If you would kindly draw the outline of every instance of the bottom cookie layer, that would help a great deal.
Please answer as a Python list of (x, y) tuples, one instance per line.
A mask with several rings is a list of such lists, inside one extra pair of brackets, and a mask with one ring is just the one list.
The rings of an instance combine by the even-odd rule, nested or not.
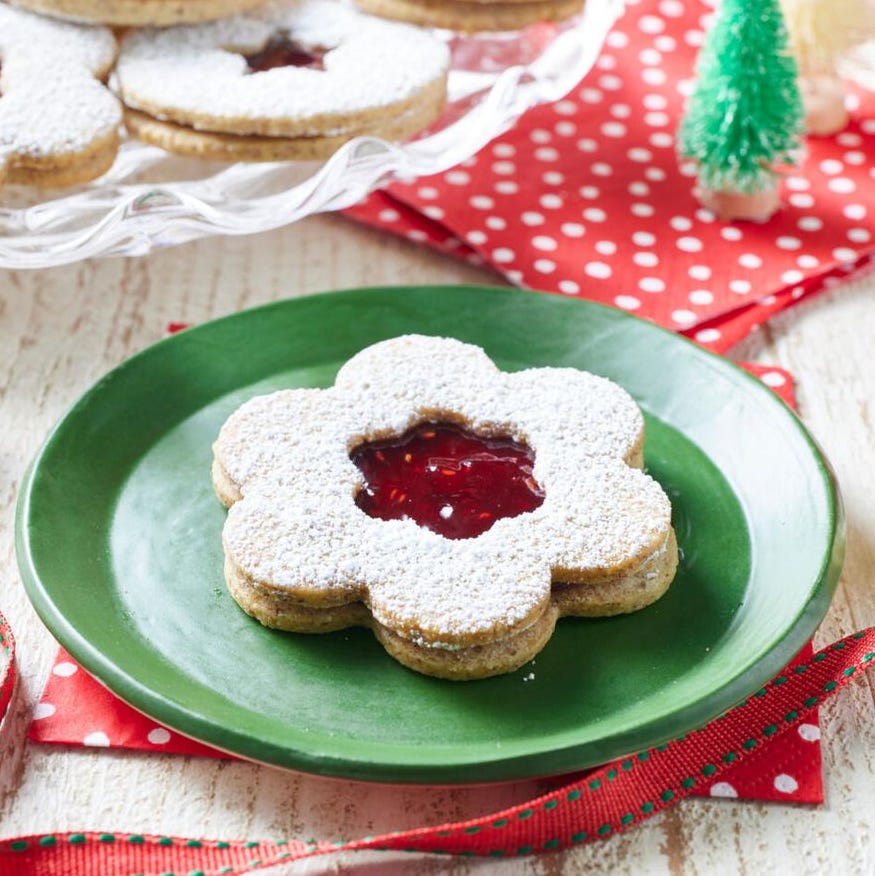
[(188, 158), (200, 158), (212, 161), (320, 161), (331, 156), (344, 144), (356, 137), (378, 137), (385, 140), (405, 140), (427, 127), (441, 111), (421, 114), (417, 111), (368, 131), (358, 131), (319, 137), (253, 137), (237, 134), (222, 134), (209, 131), (199, 131), (139, 113), (132, 110), (125, 110), (125, 124), (130, 134), (137, 139)]
[(226, 580), (230, 594), (245, 612), (267, 627), (295, 633), (327, 633), (355, 626), (369, 627), (390, 656), (405, 666), (420, 673), (450, 680), (472, 680), (512, 672), (531, 660), (541, 651), (553, 633), (560, 612), (551, 604), (532, 624), (502, 639), (485, 644), (454, 648), (430, 647), (418, 644), (397, 634), (373, 619), (369, 610), (362, 602), (355, 601), (332, 606), (307, 606), (265, 591), (246, 580), (230, 563), (226, 563)]
[(254, 583), (238, 570), (235, 564), (226, 558), (225, 577), (229, 592), (244, 611), (267, 627), (295, 633), (327, 633), (355, 626), (369, 627), (390, 656), (416, 672), (450, 680), (473, 680), (512, 672), (531, 660), (541, 651), (551, 636), (560, 616), (601, 617), (634, 612), (658, 600), (669, 588), (677, 569), (677, 545), (675, 535), (671, 529), (665, 547), (629, 573), (600, 582), (592, 581), (582, 584), (554, 584), (550, 604), (531, 624), (503, 638), (482, 644), (450, 648), (427, 646), (403, 637), (374, 620), (368, 607), (356, 598), (333, 605), (308, 605), (290, 598), (280, 588), (268, 588)]
[(437, 27), (468, 32), (517, 30), (539, 21), (555, 22), (569, 18), (581, 11), (585, 0), (509, 0), (505, 2), (482, 2), (463, 0), (355, 0), (357, 6), (363, 10), (375, 15), (424, 26)]
[(392, 141), (403, 141), (417, 134), (437, 119), (444, 107), (445, 91), (442, 83), (438, 83), (435, 88), (423, 95), (422, 100), (406, 112), (394, 118), (375, 123), (372, 128), (363, 128), (322, 135), (291, 137), (258, 136), (200, 130), (160, 119), (131, 109), (125, 109), (125, 125), (131, 136), (181, 156), (223, 161), (251, 161), (322, 160), (328, 158), (345, 143), (358, 136), (371, 136)]
[(83, 184), (97, 178), (109, 170), (115, 160), (118, 148), (118, 135), (114, 130), (111, 135), (93, 143), (86, 150), (76, 153), (36, 156), (13, 156), (4, 177), (0, 166), (0, 182), (45, 188), (66, 187)]
[(186, 22), (194, 22), (215, 19), (254, 7), (264, 0), (10, 0), (11, 4), (51, 16), (78, 21), (122, 26), (157, 25), (169, 25)]
[(376, 623), (371, 625), (375, 636), (390, 656), (405, 666), (422, 674), (454, 681), (463, 681), (480, 679), (508, 673), (520, 668), (535, 657), (543, 648), (552, 635), (559, 613), (552, 604), (533, 624), (514, 634), (496, 642), (464, 648), (452, 649), (422, 647)]
[(591, 617), (604, 617), (635, 612), (658, 600), (668, 589), (676, 574), (678, 559), (678, 548), (674, 531), (670, 530), (664, 547), (646, 560), (638, 567), (619, 577), (614, 575), (603, 581), (593, 580), (582, 583), (553, 583), (552, 598), (562, 616)]

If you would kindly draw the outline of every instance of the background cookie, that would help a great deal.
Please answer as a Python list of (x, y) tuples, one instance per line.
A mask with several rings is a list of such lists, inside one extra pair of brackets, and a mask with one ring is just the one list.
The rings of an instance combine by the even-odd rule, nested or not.
[(112, 165), (117, 151), (121, 109), (117, 100), (100, 80), (107, 75), (115, 59), (116, 43), (109, 29), (55, 21), (0, 4), (0, 94), (0, 181), (43, 186), (64, 186), (84, 182), (99, 176)]
[(331, 156), (337, 149), (352, 137), (362, 135), (374, 136), (393, 141), (400, 141), (410, 137), (427, 126), (439, 113), (444, 101), (444, 85), (440, 81), (424, 92), (418, 104), (399, 116), (358, 130), (352, 128), (342, 133), (320, 136), (316, 135), (284, 138), (267, 136), (226, 134), (199, 130), (159, 119), (130, 109), (125, 110), (124, 117), (127, 130), (134, 137), (178, 155), (209, 160), (246, 161), (320, 160)]
[(376, 15), (420, 25), (445, 28), (464, 32), (512, 30), (520, 29), (538, 21), (559, 21), (570, 17), (581, 11), (584, 0), (393, 0), (392, 0), (354, 0), (361, 9)]
[(99, 23), (121, 26), (130, 25), (170, 25), (179, 23), (209, 20), (239, 12), (257, 5), (264, 0), (9, 0), (12, 4), (48, 15), (77, 21)]
[(287, 157), (321, 157), (349, 138), (367, 133), (394, 138), (407, 137), (437, 118), (445, 102), (449, 52), (444, 43), (422, 29), (369, 16), (330, 0), (302, 0), (204, 24), (135, 31), (124, 40), (117, 68), (119, 90), (130, 114), (130, 129), (135, 135), (173, 151), (202, 156), (275, 160)]

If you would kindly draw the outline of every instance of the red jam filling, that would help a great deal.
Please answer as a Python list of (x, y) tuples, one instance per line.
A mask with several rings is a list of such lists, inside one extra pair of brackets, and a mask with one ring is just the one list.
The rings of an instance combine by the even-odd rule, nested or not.
[(251, 72), (260, 72), (280, 67), (303, 67), (320, 70), (324, 69), (323, 58), (327, 51), (321, 49), (304, 47), (284, 35), (277, 35), (271, 37), (261, 49), (250, 55), (244, 56)]
[(364, 486), (356, 497), (356, 504), (371, 517), (382, 519), (412, 519), (419, 525), (450, 539), (473, 538), (488, 530), (497, 519), (516, 516), (541, 506), (545, 494), (532, 475), (535, 457), (531, 448), (508, 437), (481, 437), (455, 424), (428, 422), (415, 427), (399, 437), (362, 444), (349, 455), (364, 477)]

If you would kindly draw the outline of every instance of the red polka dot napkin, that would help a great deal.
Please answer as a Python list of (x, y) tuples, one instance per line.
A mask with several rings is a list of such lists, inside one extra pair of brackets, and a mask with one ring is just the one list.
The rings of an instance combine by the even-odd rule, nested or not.
[[(119, 748), (179, 754), (227, 757), (224, 753), (192, 740), (132, 709), (85, 672), (64, 649), (59, 649), (53, 668), (35, 712), (29, 732), (30, 739), (39, 742), (96, 747)], [(821, 774), (820, 731), (815, 712), (792, 733), (784, 734), (762, 753), (756, 752), (718, 778), (696, 790), (697, 795), (811, 803), (823, 802), (823, 792)], [(747, 367), (789, 403), (793, 404), (793, 384), (787, 372), (771, 367), (751, 365)], [(801, 656), (805, 660), (812, 653), (809, 646)]]
[(40, 700), (35, 709), (28, 736), (35, 741), (100, 748), (116, 748), (223, 757), (227, 755), (169, 729), (127, 705), (81, 668), (65, 649), (60, 648)]
[(775, 312), (869, 264), (875, 225), (875, 96), (857, 89), (848, 96), (853, 119), (846, 130), (831, 138), (809, 138), (800, 168), (783, 183), (784, 208), (765, 224), (717, 222), (693, 197), (694, 167), (677, 159), (675, 131), (694, 77), (694, 63), (713, 9), (701, 0), (630, 0), (591, 73), (564, 100), (537, 108), (475, 156), (442, 174), (390, 186), (347, 211), (351, 217), (495, 269), (516, 285), (608, 303), (676, 330), (722, 352)]
[[(572, 848), (610, 838), (634, 827), (707, 786), (715, 787), (743, 763), (776, 753), (775, 744), (789, 734), (805, 738), (812, 712), (875, 664), (875, 628), (870, 627), (851, 634), (788, 666), (786, 670), (707, 726), (552, 785), (533, 798), (490, 813), (463, 820), (350, 839), (206, 839), (157, 834), (96, 831), (43, 832), (0, 840), (0, 876), (19, 876), (23, 873), (63, 876), (97, 873), (115, 876), (162, 872), (221, 873), (251, 873), (279, 864), (342, 851), (373, 850), (415, 852), (488, 858), (518, 858)], [(774, 784), (778, 788), (793, 787), (793, 773), (779, 773)]]
[[(160, 724), (126, 705), (79, 667), (66, 651), (61, 649), (34, 715), (29, 734), (32, 741), (102, 748), (117, 748), (175, 754), (228, 757), (225, 753), (190, 739)], [(713, 782), (705, 784), (694, 793), (700, 796), (726, 797), (804, 803), (820, 803), (824, 799), (821, 773), (820, 730), (815, 715), (759, 753), (755, 753)], [(811, 652), (809, 647), (801, 656), (807, 658)]]

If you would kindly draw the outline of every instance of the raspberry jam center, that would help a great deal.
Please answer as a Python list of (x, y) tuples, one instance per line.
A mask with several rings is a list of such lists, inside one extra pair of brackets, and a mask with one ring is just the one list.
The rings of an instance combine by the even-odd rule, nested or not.
[(260, 72), (276, 68), (293, 66), (320, 70), (324, 70), (323, 59), (326, 50), (311, 48), (306, 48), (282, 33), (271, 37), (261, 49), (256, 52), (244, 57), (251, 72)]
[(412, 519), (419, 525), (450, 539), (473, 538), (485, 532), (501, 517), (514, 517), (542, 505), (545, 494), (532, 475), (535, 457), (531, 448), (508, 437), (481, 437), (455, 424), (427, 422), (415, 427), (399, 437), (366, 443), (354, 449), (349, 456), (364, 476), (364, 486), (356, 497), (356, 504), (371, 517), (382, 519)]

